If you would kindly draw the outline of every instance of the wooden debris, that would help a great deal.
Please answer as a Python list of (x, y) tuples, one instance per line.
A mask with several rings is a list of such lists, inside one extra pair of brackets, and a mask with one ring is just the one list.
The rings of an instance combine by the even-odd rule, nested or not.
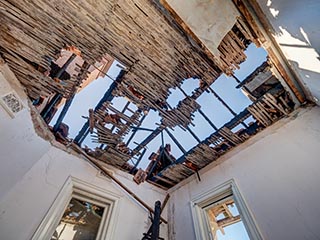
[(288, 103), (284, 101), (284, 98), (280, 96), (286, 93), (282, 91), (278, 93), (278, 100), (271, 94), (270, 93), (266, 93), (260, 100), (253, 104), (247, 107), (249, 111), (253, 116), (259, 122), (265, 127), (269, 126), (270, 125), (276, 121), (281, 117), (286, 115), (294, 109), (290, 108)]
[[(266, 127), (270, 125), (293, 110), (290, 106), (292, 105), (292, 100), (287, 97), (287, 93), (282, 89), (275, 89), (272, 91), (267, 93), (250, 106), (246, 110), (239, 114), (233, 119), (208, 137), (177, 160), (175, 164), (171, 165), (163, 170), (158, 175), (153, 177), (153, 181), (158, 182), (158, 177), (165, 177), (173, 182), (179, 182), (184, 179), (193, 174), (195, 169), (190, 168), (187, 163), (192, 163), (195, 168), (200, 169), (211, 163), (231, 149), (237, 146)], [(250, 112), (259, 124), (255, 123), (249, 124), (249, 128), (243, 128), (234, 133), (232, 129), (238, 126), (246, 119), (250, 117)]]
[(134, 176), (133, 180), (138, 184), (138, 185), (146, 180), (147, 176), (147, 173), (142, 169), (140, 167)]
[(192, 124), (193, 118), (193, 113), (201, 107), (194, 99), (190, 97), (186, 97), (186, 98), (179, 102), (177, 108), (171, 110), (165, 111), (161, 111), (162, 123), (163, 124), (168, 127), (172, 128), (179, 125), (180, 126), (186, 127), (190, 124)]
[[(176, 86), (189, 76), (198, 76), (199, 78), (214, 79), (220, 74), (220, 69), (207, 56), (202, 50), (193, 46), (189, 41), (188, 37), (170, 23), (152, 1), (143, 0), (125, 1), (89, 2), (82, 0), (76, 1), (70, 0), (46, 1), (34, 0), (21, 2), (17, 0), (5, 1), (0, 2), (1, 35), (0, 39), (1, 51), (6, 58), (14, 52), (14, 60), (9, 62), (10, 66), (17, 62), (16, 71), (23, 66), (22, 61), (29, 65), (33, 63), (45, 69), (49, 68), (49, 59), (56, 59), (56, 53), (66, 45), (75, 46), (80, 50), (84, 59), (92, 64), (107, 53), (129, 68), (130, 72), (124, 78), (124, 82), (135, 89), (150, 101), (155, 103), (159, 99), (164, 102), (168, 95), (168, 91), (172, 86)], [(29, 70), (25, 66), (25, 72), (18, 76), (21, 81)], [(33, 78), (24, 81), (24, 85), (30, 87), (26, 81), (33, 82)], [(33, 91), (33, 96), (38, 92)]]
[[(96, 167), (106, 176), (110, 178), (137, 201), (145, 208), (149, 211), (149, 212), (154, 213), (153, 209), (147, 205), (144, 201), (135, 194), (127, 187), (120, 181), (104, 168), (99, 162), (94, 159), (89, 155), (82, 150), (84, 149), (82, 149), (74, 143), (71, 143), (71, 147), (78, 153), (84, 156), (85, 158), (86, 159)], [(167, 223), (167, 221), (160, 216), (162, 222), (163, 221), (166, 225)], [(167, 196), (165, 200), (166, 202), (167, 200)]]
[(234, 145), (237, 145), (243, 142), (243, 141), (240, 137), (235, 134), (229, 129), (226, 127), (221, 128), (218, 132), (219, 136), (220, 135), (226, 140)]
[(246, 56), (244, 52), (249, 44), (253, 41), (253, 37), (250, 31), (246, 26), (246, 24), (243, 19), (239, 17), (235, 25), (226, 35), (222, 40), (218, 47), (220, 54), (220, 63), (224, 72), (228, 75), (232, 75), (234, 70), (239, 69), (239, 65), (246, 60)]
[[(0, 2), (0, 52), (26, 89), (29, 96), (35, 99), (41, 96), (48, 96), (57, 93), (69, 98), (86, 74), (84, 69), (76, 76), (64, 81), (49, 78), (46, 73), (50, 67), (50, 61), (57, 59), (57, 53), (66, 46), (74, 46), (81, 51), (81, 55), (87, 64), (93, 64), (107, 54), (125, 65), (126, 73), (109, 96), (124, 96), (137, 105), (138, 109), (129, 115), (114, 108), (109, 101), (89, 112), (89, 127), (94, 142), (104, 144), (101, 148), (91, 151), (86, 155), (96, 166), (100, 167), (90, 156), (121, 169), (128, 168), (127, 161), (164, 129), (179, 126), (186, 128), (192, 123), (193, 115), (201, 106), (195, 100), (224, 72), (230, 76), (246, 58), (244, 51), (251, 42), (257, 42), (244, 20), (240, 18), (219, 44), (218, 49), (221, 56), (212, 56), (199, 44), (195, 46), (186, 33), (179, 28), (176, 19), (164, 15), (156, 1), (140, 0), (114, 0), (106, 1), (66, 0), (47, 1), (35, 0), (24, 1), (16, 0), (5, 0)], [(170, 162), (162, 164), (158, 155), (152, 166), (157, 168), (149, 176), (152, 181), (171, 186), (190, 176), (228, 151), (290, 112), (292, 104), (283, 91), (275, 93), (270, 92), (266, 93), (241, 113), (237, 115), (228, 123), (210, 135), (176, 161), (173, 157), (168, 158)], [(130, 131), (130, 127), (139, 125), (142, 112), (151, 109), (158, 110), (162, 118), (162, 124), (132, 152), (123, 142), (123, 137)], [(179, 87), (183, 80), (194, 76), (198, 78), (201, 84), (193, 93), (180, 102), (176, 108), (170, 110), (166, 101), (170, 93), (169, 89)], [(252, 115), (257, 120), (251, 125), (234, 133), (232, 130)], [(138, 183), (143, 182), (146, 173), (139, 170), (135, 178)], [(109, 123), (113, 124), (111, 128), (105, 127)], [(157, 167), (158, 162), (163, 165)]]

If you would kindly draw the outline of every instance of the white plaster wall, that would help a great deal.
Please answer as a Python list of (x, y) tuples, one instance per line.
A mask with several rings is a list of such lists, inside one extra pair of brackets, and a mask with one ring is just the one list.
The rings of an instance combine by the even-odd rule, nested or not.
[(320, 60), (319, 56), (320, 52), (320, 13), (320, 2), (317, 0), (307, 0), (303, 1), (297, 0), (257, 0), (261, 8), (274, 29), (273, 34), (281, 50), (282, 50), (292, 67), (304, 83), (314, 97), (314, 101), (320, 104)]
[(19, 96), (25, 107), (22, 111), (18, 112), (13, 119), (0, 104), (0, 160), (1, 164), (0, 171), (0, 202), (4, 195), (14, 186), (42, 155), (50, 148), (50, 144), (37, 136), (35, 132), (28, 107), (27, 98), (22, 89), (18, 81), (6, 65), (0, 63), (0, 97), (10, 92), (15, 91)]
[(224, 161), (218, 166), (211, 165), (204, 169), (200, 173), (202, 181), (198, 182), (195, 178), (188, 179), (179, 187), (171, 193), (169, 212), (173, 214), (170, 218), (170, 239), (184, 240), (195, 239), (191, 213), (190, 200), (199, 194), (203, 193), (231, 179), (235, 180), (263, 236), (267, 240), (299, 240), (304, 239), (313, 240), (320, 239), (320, 224), (319, 220), (320, 214), (320, 176), (319, 172), (320, 166), (320, 107), (315, 107), (310, 110), (303, 110), (297, 115), (279, 122), (248, 141), (248, 142), (226, 155)]
[[(125, 240), (140, 239), (150, 226), (148, 219), (148, 212), (126, 193), (110, 180), (103, 176), (85, 160), (54, 147), (49, 143), (37, 136), (34, 130), (26, 97), (7, 66), (1, 65), (0, 71), (4, 74), (0, 78), (0, 95), (4, 94), (15, 89), (25, 104), (25, 108), (12, 119), (0, 105), (0, 147), (1, 153), (0, 182), (0, 240), (23, 240), (30, 239), (35, 232), (66, 181), (71, 176), (120, 196), (118, 217), (116, 215), (116, 226), (114, 232), (114, 240)], [(115, 169), (113, 174), (124, 184), (152, 208), (157, 200), (163, 201), (165, 197), (165, 192), (147, 183), (137, 185), (132, 180), (132, 176)], [(167, 225), (161, 224), (161, 236), (167, 238)], [(165, 210), (162, 217), (167, 218)]]
[(223, 38), (231, 29), (236, 22), (236, 18), (239, 14), (232, 1), (218, 0), (166, 0), (169, 4), (197, 36), (205, 45), (215, 56), (219, 56), (218, 46)]
[[(0, 239), (11, 240), (30, 239), (40, 224), (42, 220), (69, 176), (79, 179), (87, 183), (112, 192), (121, 196), (118, 216), (116, 216), (116, 228), (114, 234), (114, 239), (129, 240), (142, 238), (142, 233), (146, 232), (150, 224), (148, 221), (148, 212), (110, 180), (100, 175), (96, 169), (91, 166), (88, 162), (54, 147), (51, 148), (33, 167), (13, 189), (5, 196), (0, 204)], [(164, 192), (148, 184), (137, 185), (132, 181), (132, 177), (124, 173), (119, 173), (115, 172), (115, 176), (128, 187), (138, 196), (142, 198), (149, 206), (153, 206), (156, 200), (164, 201), (165, 196)], [(164, 224), (161, 225), (161, 235), (166, 237), (166, 228)]]

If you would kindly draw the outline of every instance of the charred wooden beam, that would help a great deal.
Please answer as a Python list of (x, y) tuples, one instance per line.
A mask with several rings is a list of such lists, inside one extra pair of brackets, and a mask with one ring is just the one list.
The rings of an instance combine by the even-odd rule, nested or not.
[(195, 133), (191, 130), (189, 126), (186, 127), (187, 130), (196, 140), (197, 141), (200, 143), (201, 141)]
[[(225, 106), (233, 116), (237, 116), (237, 115), (232, 109), (218, 94), (210, 87), (207, 88), (211, 91), (211, 92), (218, 100), (219, 101), (224, 105), (222, 106)], [(241, 124), (245, 127), (247, 128), (248, 126), (244, 123), (242, 122)]]
[[(46, 106), (41, 113), (41, 115), (45, 120), (47, 116), (52, 109), (54, 107), (60, 102), (63, 96), (61, 93), (56, 93), (50, 101)], [(75, 59), (76, 55), (74, 54), (72, 54), (57, 73), (54, 78), (60, 79), (59, 78), (61, 77), (62, 73), (66, 71), (67, 68), (74, 59)], [(53, 79), (52, 81), (54, 81)]]
[[(243, 111), (227, 123), (222, 127), (219, 129), (221, 129), (224, 127), (231, 129), (240, 124), (241, 124), (242, 121), (250, 116), (250, 112), (246, 109)], [(187, 153), (178, 159), (176, 161), (177, 165), (179, 163), (184, 163), (182, 162), (186, 161), (186, 157), (194, 151), (199, 145), (203, 144), (208, 145), (210, 144), (210, 140), (212, 137), (217, 135), (219, 130), (218, 130), (202, 141), (196, 146), (188, 151)]]
[[(125, 75), (126, 72), (123, 70), (122, 69), (114, 82), (113, 81), (109, 88), (101, 99), (96, 106), (94, 110), (95, 111), (96, 111), (102, 107), (105, 102), (110, 101), (114, 98), (113, 92), (121, 81), (122, 81), (122, 79)], [(82, 142), (88, 134), (89, 133), (88, 128), (89, 130), (89, 119), (83, 126), (74, 140), (77, 144), (81, 145)]]
[(132, 150), (132, 154), (134, 155), (138, 152), (143, 148), (156, 137), (161, 133), (164, 128), (164, 126), (161, 126), (157, 128), (152, 132), (151, 131), (150, 135), (145, 138), (136, 148)]
[(209, 125), (215, 129), (215, 130), (219, 130), (218, 129), (214, 124), (205, 114), (201, 109), (198, 109), (198, 111), (205, 119), (209, 124)]
[[(279, 72), (290, 88), (300, 103), (304, 103), (306, 100), (307, 93), (305, 93), (299, 82), (295, 72), (290, 68), (289, 64), (281, 50), (280, 50), (276, 41), (272, 35), (274, 30), (258, 3), (256, 1), (240, 0), (232, 0), (244, 19), (246, 19), (247, 25), (250, 29), (254, 37), (256, 46), (257, 45), (258, 47), (260, 43), (265, 43), (269, 41), (268, 47), (266, 47), (269, 56), (271, 61)], [(257, 25), (262, 24), (262, 28)]]
[(136, 170), (138, 166), (145, 154), (147, 150), (145, 147), (139, 157), (134, 166), (130, 171), (131, 174)]
[[(53, 130), (55, 133), (58, 129), (68, 111), (72, 103), (77, 91), (77, 87), (75, 85), (73, 91), (69, 97), (66, 101), (64, 106), (54, 126)], [(90, 66), (88, 63), (84, 63), (84, 65), (81, 70), (77, 77), (78, 79), (79, 85), (83, 79), (84, 81), (83, 76), (86, 76), (86, 72)], [(74, 55), (73, 53), (72, 57)]]
[[(131, 141), (134, 137), (137, 131), (133, 131), (133, 132), (127, 141), (126, 143), (127, 147)], [(138, 128), (139, 128), (143, 122), (147, 115), (143, 115), (139, 122), (139, 124), (135, 127)]]
[(186, 151), (176, 138), (174, 136), (167, 128), (164, 128), (164, 129), (167, 133), (169, 136), (178, 147), (183, 153), (184, 155), (186, 152)]

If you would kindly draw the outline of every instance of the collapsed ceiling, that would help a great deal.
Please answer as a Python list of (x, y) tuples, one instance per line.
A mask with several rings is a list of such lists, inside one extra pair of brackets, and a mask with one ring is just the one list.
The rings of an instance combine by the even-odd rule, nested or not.
[[(212, 56), (194, 35), (190, 34), (173, 13), (157, 1), (138, 0), (130, 1), (75, 1), (71, 0), (59, 1), (43, 1), (37, 0), (25, 1), (9, 0), (0, 2), (0, 32), (0, 52), (18, 78), (25, 87), (30, 98), (35, 101), (40, 97), (51, 97), (57, 93), (62, 98), (71, 99), (88, 74), (88, 68), (107, 54), (118, 60), (125, 67), (111, 85), (95, 109), (90, 110), (88, 120), (74, 140), (79, 146), (87, 134), (91, 132), (95, 141), (102, 144), (99, 149), (84, 149), (91, 156), (101, 161), (132, 173), (137, 183), (147, 180), (158, 186), (169, 188), (216, 160), (222, 155), (292, 111), (294, 107), (293, 101), (275, 75), (270, 60), (264, 63), (239, 85), (254, 103), (238, 114), (233, 113), (234, 118), (218, 129), (202, 111), (197, 99), (206, 91), (210, 91), (226, 108), (230, 108), (210, 86), (222, 74), (233, 75), (233, 71), (247, 58), (244, 52), (250, 43), (258, 41), (245, 19), (240, 16), (218, 45), (219, 56)], [(205, 140), (201, 141), (189, 151), (184, 150), (173, 134), (168, 130), (178, 126), (194, 135), (189, 127), (193, 120), (193, 114), (198, 111), (215, 130)], [(60, 80), (61, 73), (53, 77), (47, 74), (50, 69), (52, 61), (56, 60), (60, 50), (74, 45), (81, 52), (81, 56), (85, 61), (75, 74), (68, 79)], [(162, 144), (158, 151), (149, 157), (150, 163), (145, 171), (127, 163), (133, 157), (141, 157), (147, 144), (164, 131), (168, 134), (184, 154), (176, 160), (170, 153), (170, 146)], [(135, 149), (129, 149), (123, 138), (133, 129), (139, 128), (149, 110), (158, 111), (162, 121)], [(184, 80), (191, 77), (199, 79), (199, 87), (194, 90), (191, 95), (185, 94), (185, 98), (174, 108), (167, 103), (171, 88), (179, 88)], [(138, 108), (129, 114), (124, 113), (126, 109), (119, 110), (112, 107), (112, 99), (117, 96), (125, 97), (130, 102)], [(245, 120), (253, 117), (250, 124), (244, 124)]]

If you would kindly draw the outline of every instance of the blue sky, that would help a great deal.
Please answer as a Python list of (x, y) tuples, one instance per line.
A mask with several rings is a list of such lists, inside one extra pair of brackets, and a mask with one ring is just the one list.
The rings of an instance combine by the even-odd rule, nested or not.
[[(80, 116), (88, 116), (88, 108), (94, 108), (112, 82), (111, 78), (105, 77), (96, 80), (87, 87), (77, 94), (67, 114), (63, 120), (69, 127), (69, 137), (74, 138), (77, 134), (86, 120)], [(232, 78), (222, 74), (211, 86), (237, 114), (252, 102), (238, 89), (234, 88), (239, 84)], [(205, 92), (198, 98), (197, 102), (201, 105), (201, 109), (218, 128), (233, 118), (232, 114), (210, 93)], [(266, 53), (264, 49), (260, 48), (256, 48), (254, 44), (251, 44), (246, 51), (248, 58), (241, 66), (240, 70), (235, 71), (235, 74), (241, 81), (266, 59)], [(193, 123), (196, 125), (189, 128), (202, 140), (209, 136), (214, 130), (204, 118), (196, 111)], [(171, 132), (179, 141), (184, 148), (187, 151), (198, 143), (189, 132), (184, 131), (179, 127), (175, 127)], [(152, 152), (156, 152), (161, 144), (161, 136), (159, 135), (149, 144), (146, 154), (138, 167), (145, 168), (149, 162), (148, 157)], [(160, 123), (160, 118), (157, 112), (150, 110), (150, 111), (141, 127), (152, 129), (157, 127), (156, 123)], [(185, 97), (179, 89), (171, 89), (171, 93), (168, 99), (168, 103), (174, 108), (179, 101)], [(198, 85), (198, 80), (194, 79), (186, 79), (182, 85), (182, 89), (189, 95)], [(173, 155), (178, 158), (182, 155), (181, 151), (173, 142), (168, 135), (164, 132), (165, 143), (170, 143)], [(130, 149), (137, 146), (134, 142), (140, 142), (151, 132), (145, 131), (138, 131), (136, 135), (129, 145)], [(113, 101), (113, 106), (121, 111), (127, 100), (117, 96)], [(121, 69), (115, 65), (118, 63), (115, 61), (108, 72), (109, 76), (114, 79), (116, 78)], [(83, 143), (83, 144), (93, 148), (98, 145), (91, 142), (90, 136), (88, 136)], [(61, 110), (61, 107), (51, 122), (51, 126), (54, 124)], [(134, 110), (135, 108), (134, 104), (130, 104), (130, 108)], [(129, 136), (125, 136), (125, 142)]]
[[(74, 138), (87, 120), (80, 116), (88, 116), (88, 109), (95, 107), (98, 102), (107, 90), (112, 82), (111, 78), (105, 77), (96, 80), (75, 96), (73, 103), (63, 121), (70, 127), (69, 132), (69, 137)], [(222, 75), (211, 86), (237, 114), (240, 112), (252, 102), (240, 90), (235, 88), (239, 84), (232, 78)], [(198, 98), (197, 102), (201, 105), (201, 109), (218, 128), (233, 118), (232, 114), (210, 93), (205, 92)], [(258, 66), (266, 59), (266, 53), (264, 49), (260, 48), (256, 48), (254, 44), (251, 44), (246, 51), (248, 58), (241, 66), (240, 70), (235, 71), (235, 75), (242, 81)], [(218, 240), (247, 240), (249, 239), (245, 231), (243, 223), (241, 222), (225, 228), (226, 236), (218, 232)], [(202, 141), (215, 131), (197, 111), (193, 123), (196, 125), (190, 127)], [(174, 130), (169, 130), (178, 140), (185, 150), (189, 150), (198, 143), (188, 132), (184, 131), (180, 127), (175, 127)], [(148, 158), (152, 152), (156, 152), (161, 144), (161, 137), (160, 135), (148, 144), (146, 153), (138, 167), (145, 168), (149, 163)], [(160, 123), (160, 118), (157, 112), (150, 110), (150, 111), (141, 127), (145, 128), (154, 129), (157, 127), (156, 123)], [(185, 97), (179, 89), (171, 89), (171, 94), (168, 99), (168, 103), (174, 108), (179, 101)], [(192, 79), (186, 79), (182, 85), (182, 89), (189, 95), (198, 85), (198, 80)], [(172, 153), (177, 159), (182, 155), (182, 151), (177, 147), (168, 135), (164, 131), (164, 142), (171, 144)], [(138, 131), (134, 138), (129, 145), (130, 149), (137, 146), (135, 142), (139, 143), (151, 133), (147, 131)], [(126, 103), (126, 99), (117, 96), (113, 101), (113, 106), (121, 110)], [(115, 61), (108, 72), (109, 76), (114, 79), (116, 78), (121, 69), (115, 65), (118, 63)], [(92, 143), (90, 135), (85, 140), (83, 144), (93, 148), (99, 145)], [(52, 126), (55, 122), (61, 110), (61, 107), (51, 122)], [(130, 108), (134, 110), (136, 107), (131, 103)], [(125, 137), (125, 142), (131, 134)]]
[[(219, 230), (217, 233), (217, 239), (220, 240), (249, 240), (249, 237), (242, 221), (236, 223), (231, 225), (224, 228), (225, 234), (224, 236)], [(240, 215), (237, 208), (235, 204), (233, 206), (229, 205), (229, 209), (233, 215), (234, 216)], [(219, 219), (219, 215), (218, 218), (216, 219)]]

